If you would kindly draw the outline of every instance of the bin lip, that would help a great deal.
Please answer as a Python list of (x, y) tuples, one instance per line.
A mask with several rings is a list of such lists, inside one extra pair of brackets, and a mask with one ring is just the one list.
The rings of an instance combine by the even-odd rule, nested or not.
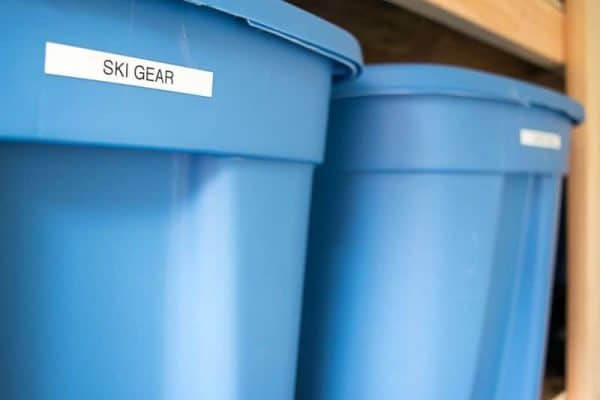
[(357, 77), (363, 71), (363, 59), (361, 46), (356, 38), (348, 32), (337, 26), (286, 2), (281, 0), (183, 0), (192, 4), (203, 7), (208, 7), (235, 17), (245, 19), (250, 26), (280, 37), (331, 59), (335, 62), (334, 76), (339, 79)]
[(584, 109), (579, 103), (564, 95), (552, 90), (507, 77), (465, 68), (432, 64), (377, 64), (366, 67), (360, 79), (350, 82), (342, 82), (334, 87), (333, 100), (350, 98), (393, 95), (434, 95), (469, 98), (511, 103), (526, 107), (546, 109), (566, 116), (575, 124), (581, 123), (584, 119), (585, 114)]

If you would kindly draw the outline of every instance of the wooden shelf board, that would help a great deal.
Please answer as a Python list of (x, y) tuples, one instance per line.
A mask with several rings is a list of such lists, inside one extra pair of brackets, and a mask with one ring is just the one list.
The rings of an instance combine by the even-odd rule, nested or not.
[(500, 48), (544, 67), (557, 67), (565, 64), (565, 12), (547, 0), (386, 0), (389, 2), (408, 9), (444, 24), (454, 29)]

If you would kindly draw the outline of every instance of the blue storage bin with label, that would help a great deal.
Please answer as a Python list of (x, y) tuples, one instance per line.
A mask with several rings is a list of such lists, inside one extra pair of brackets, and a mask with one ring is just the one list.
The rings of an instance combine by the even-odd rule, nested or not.
[(152, 399), (292, 400), (295, 380), (312, 170), (323, 158), (331, 82), (353, 77), (362, 69), (359, 45), (349, 34), (284, 2), (272, 0), (92, 0), (4, 0), (0, 17), (0, 68), (2, 72), (0, 132), (0, 398), (13, 400)]
[(339, 84), (334, 91), (326, 164), (317, 172), (310, 238), (298, 390), (299, 400), (368, 400), (375, 399), (530, 400), (539, 399), (561, 188), (567, 169), (571, 129), (584, 117), (579, 104), (557, 93), (514, 80), (459, 68), (425, 65), (386, 65), (369, 67), (357, 82)]

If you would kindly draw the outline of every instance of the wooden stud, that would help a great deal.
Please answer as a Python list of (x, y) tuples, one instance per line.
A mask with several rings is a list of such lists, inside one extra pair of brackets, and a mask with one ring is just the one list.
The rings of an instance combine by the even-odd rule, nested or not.
[(570, 178), (568, 184), (568, 294), (568, 337), (567, 392), (568, 400), (600, 400), (600, 41), (600, 0), (569, 0), (566, 5), (567, 11), (567, 84), (569, 94), (586, 106), (587, 118), (585, 124), (574, 132)]

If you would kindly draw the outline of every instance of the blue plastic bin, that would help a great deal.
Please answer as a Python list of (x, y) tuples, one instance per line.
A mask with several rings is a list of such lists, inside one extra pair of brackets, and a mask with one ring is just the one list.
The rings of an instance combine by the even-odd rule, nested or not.
[(310, 240), (298, 390), (300, 400), (381, 400), (404, 399), (435, 400), (538, 400), (542, 371), (557, 222), (563, 176), (567, 171), (570, 135), (573, 125), (581, 121), (584, 113), (578, 104), (559, 94), (507, 78), (457, 68), (421, 65), (370, 67), (358, 82), (341, 84), (335, 88), (326, 163), (317, 173)]
[(308, 215), (313, 167), (322, 160), (332, 78), (341, 79), (356, 75), (361, 67), (360, 49), (351, 35), (282, 1), (268, 0), (140, 0), (3, 0), (0, 15), (0, 66), (2, 77), (0, 99), (0, 398), (9, 400), (197, 400), (292, 400), (294, 391)]

